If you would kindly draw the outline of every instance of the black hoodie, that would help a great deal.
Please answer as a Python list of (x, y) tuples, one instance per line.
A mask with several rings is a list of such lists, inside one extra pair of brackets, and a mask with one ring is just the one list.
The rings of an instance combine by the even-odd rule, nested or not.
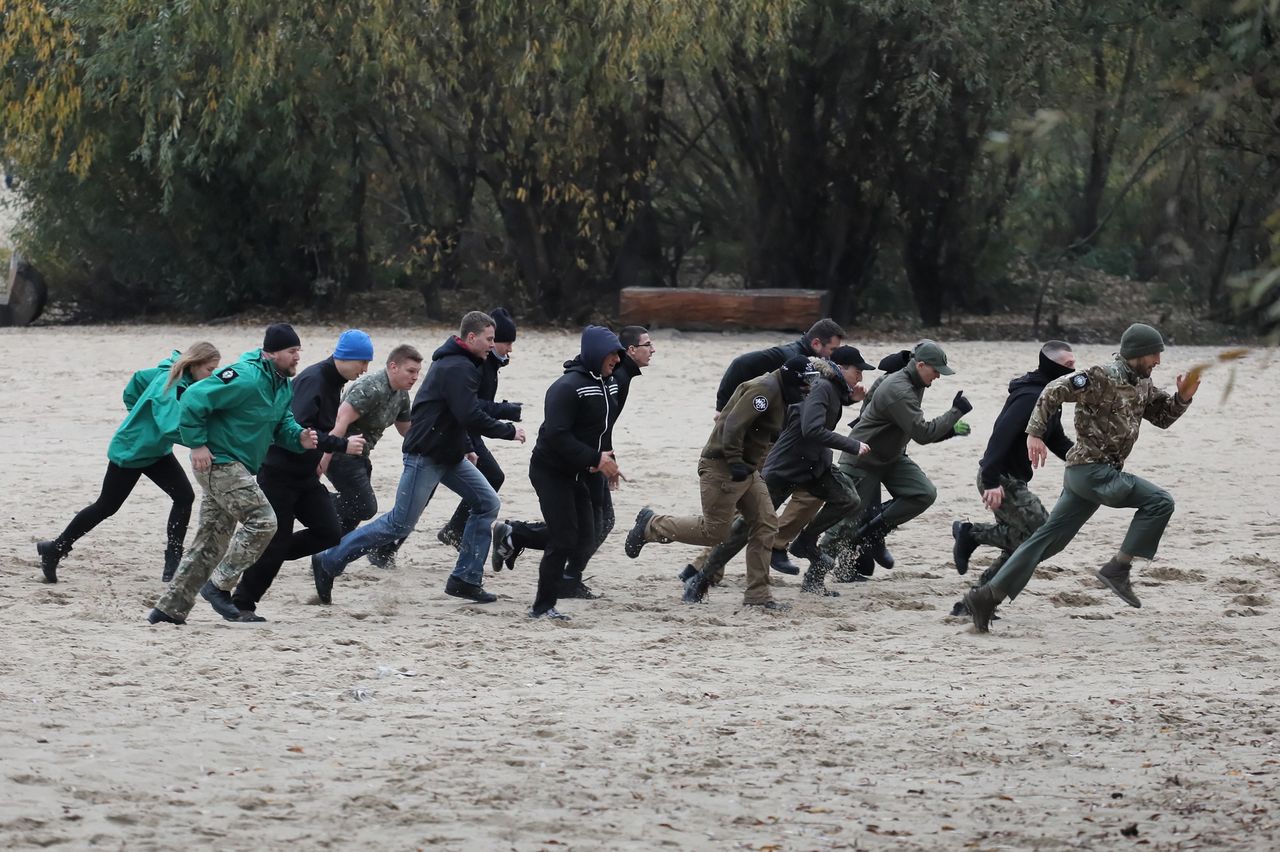
[(604, 359), (610, 352), (621, 351), (621, 346), (615, 334), (604, 327), (589, 326), (583, 331), (580, 356), (566, 363), (564, 374), (549, 386), (544, 403), (544, 417), (531, 458), (535, 462), (575, 476), (597, 466), (602, 452), (612, 450), (611, 428), (618, 411), (618, 386), (612, 377), (601, 377), (600, 372)]
[(483, 359), (474, 357), (456, 337), (451, 337), (432, 354), (432, 362), (422, 385), (416, 395), (411, 410), (411, 424), (403, 443), (403, 452), (426, 456), (439, 463), (451, 464), (459, 461), (473, 448), (467, 432), (471, 430), (487, 437), (509, 440), (515, 438), (515, 428), (511, 423), (500, 421), (486, 413), (478, 397)]
[[(983, 458), (980, 463), (981, 479), (984, 489), (997, 488), (1001, 476), (1008, 476), (1027, 483), (1032, 479), (1033, 471), (1026, 447), (1026, 427), (1040, 394), (1048, 382), (1071, 371), (1043, 358), (1038, 369), (1010, 381), (1009, 394), (996, 421)], [(1074, 443), (1064, 434), (1059, 411), (1052, 418), (1043, 439), (1049, 450), (1063, 460)]]

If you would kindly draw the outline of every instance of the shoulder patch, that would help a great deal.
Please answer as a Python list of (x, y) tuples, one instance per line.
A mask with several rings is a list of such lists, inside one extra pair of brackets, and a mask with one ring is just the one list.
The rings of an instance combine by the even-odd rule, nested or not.
[(1077, 390), (1081, 390), (1088, 386), (1089, 379), (1086, 373), (1079, 373), (1072, 376), (1070, 380), (1070, 385)]
[(768, 409), (769, 405), (768, 399), (762, 395), (758, 395), (753, 398), (752, 403), (755, 410), (762, 412)]
[(233, 367), (227, 367), (216, 374), (219, 379), (226, 383), (228, 383), (239, 376), (237, 372)]

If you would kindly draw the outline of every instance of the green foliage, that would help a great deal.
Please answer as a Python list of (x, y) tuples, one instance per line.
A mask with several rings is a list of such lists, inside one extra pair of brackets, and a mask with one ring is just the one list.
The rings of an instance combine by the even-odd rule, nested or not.
[(346, 292), (380, 286), (415, 285), (434, 308), (445, 289), (492, 289), (531, 317), (576, 321), (611, 308), (620, 286), (676, 283), (692, 258), (755, 285), (829, 290), (839, 319), (910, 305), (928, 325), (957, 307), (987, 312), (1026, 302), (1007, 272), (1021, 254), (1044, 268), (1066, 261), (1158, 281), (1222, 314), (1231, 310), (1233, 290), (1265, 300), (1274, 289), (1251, 271), (1278, 252), (1273, 201), (1280, 189), (1273, 3), (1139, 0), (998, 3), (990, 0), (558, 0), (430, 0), (410, 6), (393, 0), (182, 0), (0, 0), (0, 143), (26, 197), (25, 249), (103, 312), (172, 308), (217, 314), (253, 303), (339, 302)]

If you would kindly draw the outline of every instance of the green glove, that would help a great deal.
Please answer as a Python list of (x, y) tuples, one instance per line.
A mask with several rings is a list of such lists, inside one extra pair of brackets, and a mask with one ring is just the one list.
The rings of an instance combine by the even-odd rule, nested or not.
[(971, 429), (970, 425), (966, 422), (962, 420), (958, 420), (953, 427), (953, 433), (957, 436), (966, 437), (970, 435)]

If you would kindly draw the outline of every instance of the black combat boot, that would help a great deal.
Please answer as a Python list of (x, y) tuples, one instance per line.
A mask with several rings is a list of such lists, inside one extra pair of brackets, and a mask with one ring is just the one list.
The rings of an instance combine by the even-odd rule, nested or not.
[(688, 603), (704, 603), (707, 592), (711, 584), (710, 579), (704, 571), (698, 571), (685, 582), (682, 601)]
[(655, 511), (645, 506), (638, 513), (633, 527), (628, 533), (624, 542), (624, 552), (628, 557), (633, 559), (638, 557), (642, 549), (647, 542), (645, 537), (648, 525), (655, 515)]
[(207, 581), (200, 590), (200, 594), (222, 618), (228, 621), (240, 621), (242, 613), (234, 603), (229, 592), (223, 590), (214, 585), (211, 581)]
[(437, 534), (437, 538), (440, 543), (453, 548), (455, 550), (461, 550), (462, 536), (461, 532), (450, 523), (440, 529)]
[(891, 529), (885, 524), (882, 514), (877, 514), (859, 529), (855, 537), (860, 554), (865, 553), (870, 560), (888, 569), (894, 567), (894, 559), (885, 546), (885, 540)]
[(169, 583), (174, 576), (184, 554), (183, 544), (179, 543), (171, 543), (166, 548), (164, 563), (162, 574), (162, 582)]
[(800, 567), (790, 560), (787, 550), (784, 548), (775, 548), (771, 550), (770, 566), (771, 570), (784, 574), (795, 576), (800, 573)]
[(801, 533), (791, 544), (790, 550), (795, 556), (809, 560), (811, 564), (820, 564), (823, 568), (824, 574), (836, 567), (836, 560), (819, 546), (816, 535), (806, 532)]
[(149, 613), (147, 619), (150, 624), (167, 623), (178, 625), (185, 625), (185, 619), (171, 616), (157, 608), (153, 608)]
[(71, 546), (62, 542), (61, 538), (50, 541), (41, 541), (37, 543), (36, 548), (40, 559), (44, 581), (48, 583), (58, 583), (56, 571), (61, 558), (71, 551)]
[(955, 521), (952, 526), (952, 533), (954, 541), (953, 548), (953, 558), (955, 567), (959, 575), (965, 575), (969, 569), (969, 559), (979, 545), (972, 533), (972, 524), (967, 522)]

